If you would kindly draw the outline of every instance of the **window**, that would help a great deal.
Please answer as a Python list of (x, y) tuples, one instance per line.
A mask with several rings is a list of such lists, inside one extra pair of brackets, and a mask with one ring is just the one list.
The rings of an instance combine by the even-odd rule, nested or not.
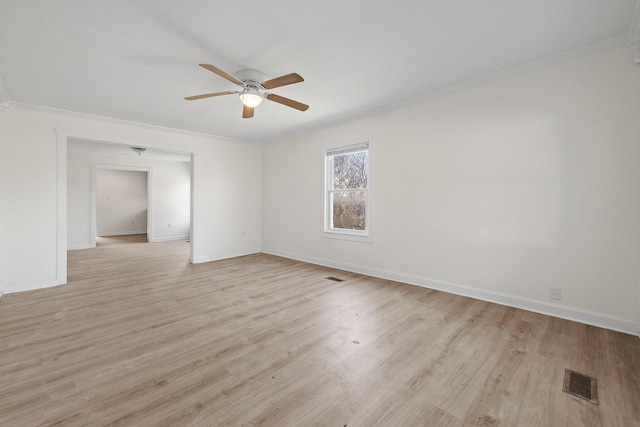
[(370, 236), (370, 215), (369, 206), (370, 202), (369, 151), (369, 141), (326, 149), (325, 189), (325, 200), (324, 231), (333, 235), (358, 236)]

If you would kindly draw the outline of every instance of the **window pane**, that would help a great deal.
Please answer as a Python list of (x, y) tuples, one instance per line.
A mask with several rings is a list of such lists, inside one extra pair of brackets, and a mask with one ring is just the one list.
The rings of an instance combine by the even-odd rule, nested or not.
[(367, 155), (367, 150), (358, 152), (341, 155), (336, 155), (332, 156), (333, 164), (333, 189), (348, 189), (367, 188), (367, 174), (368, 170)]
[(354, 192), (337, 192), (331, 194), (333, 221), (333, 228), (347, 229), (352, 230), (365, 230), (366, 226), (366, 192), (358, 191)]

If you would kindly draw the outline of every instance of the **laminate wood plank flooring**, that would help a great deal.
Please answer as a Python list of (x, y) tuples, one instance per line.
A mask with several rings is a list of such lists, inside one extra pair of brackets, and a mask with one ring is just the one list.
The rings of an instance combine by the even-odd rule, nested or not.
[[(142, 235), (100, 238), (97, 248), (69, 252), (68, 285), (0, 297), (0, 426), (468, 426), (640, 426), (640, 339), (634, 336), (432, 290), (262, 254), (194, 265), (188, 263), (189, 243), (182, 241), (147, 244)], [(599, 386), (599, 406), (561, 391), (565, 367), (595, 377)], [(343, 278), (343, 283), (325, 279), (328, 275)]]

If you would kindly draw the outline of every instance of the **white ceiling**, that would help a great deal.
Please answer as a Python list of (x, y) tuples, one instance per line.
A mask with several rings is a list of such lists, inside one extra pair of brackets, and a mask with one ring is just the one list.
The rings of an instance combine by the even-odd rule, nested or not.
[[(11, 105), (35, 105), (249, 141), (267, 141), (423, 98), (432, 93), (502, 71), (595, 44), (628, 40), (638, 0), (377, 0), (329, 0), (310, 2), (295, 0), (184, 0), (0, 0), (0, 77)], [(242, 68), (259, 68), (269, 79), (295, 71), (303, 76), (306, 82), (271, 90), (278, 94), (311, 105), (305, 113), (268, 101), (257, 107), (253, 119), (241, 119), (242, 103), (233, 95), (185, 102), (184, 96), (235, 89), (235, 85), (196, 65), (208, 62), (232, 74)]]

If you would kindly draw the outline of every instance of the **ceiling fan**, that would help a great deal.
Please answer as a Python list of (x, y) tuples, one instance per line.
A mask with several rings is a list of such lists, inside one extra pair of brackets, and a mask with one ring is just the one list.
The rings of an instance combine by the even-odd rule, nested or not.
[(216, 74), (237, 85), (243, 88), (241, 90), (231, 91), (225, 91), (185, 97), (186, 100), (194, 100), (211, 97), (234, 94), (238, 95), (243, 105), (243, 118), (252, 118), (254, 115), (254, 108), (257, 106), (265, 99), (302, 111), (306, 111), (309, 107), (308, 105), (271, 93), (266, 90), (305, 81), (297, 72), (289, 74), (265, 81), (265, 76), (262, 72), (252, 69), (244, 69), (236, 72), (234, 76), (210, 64), (198, 64), (202, 67)]

